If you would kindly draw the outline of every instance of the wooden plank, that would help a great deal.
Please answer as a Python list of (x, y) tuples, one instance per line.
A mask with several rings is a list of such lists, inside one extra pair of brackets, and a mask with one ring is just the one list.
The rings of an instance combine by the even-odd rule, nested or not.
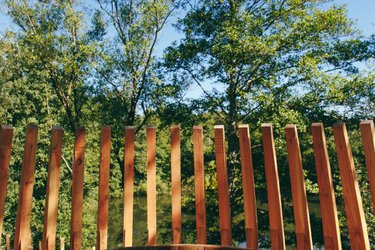
[(221, 244), (225, 246), (232, 246), (231, 225), (231, 217), (229, 197), (229, 191), (226, 154), (225, 141), (224, 126), (220, 125), (214, 126), (215, 142), (216, 164), (217, 173), (218, 189), (219, 212), (219, 216), (221, 239)]
[(29, 125), (27, 129), (25, 146), (24, 149), (21, 177), (20, 188), (17, 211), (16, 224), (15, 236), (14, 243), (14, 249), (21, 250), (27, 249), (32, 245), (30, 224), (31, 220), (32, 199), (33, 195), (34, 177), (37, 145), (38, 129), (36, 125)]
[(194, 175), (195, 197), (196, 220), (196, 224), (197, 244), (206, 244), (206, 216), (205, 193), (204, 165), (204, 157), (203, 134), (203, 130), (201, 126), (193, 126), (193, 134), (194, 168)]
[(0, 248), (1, 246), (2, 232), (4, 215), (5, 209), (6, 194), (7, 190), (8, 174), (10, 158), (11, 154), (11, 150), (13, 135), (13, 129), (11, 126), (7, 126), (1, 125), (0, 130)]
[(133, 208), (134, 198), (133, 194), (134, 176), (134, 148), (135, 134), (134, 127), (130, 126), (125, 128), (125, 141), (124, 164), (124, 210), (123, 233), (123, 246), (125, 247), (132, 246), (133, 230)]
[(324, 131), (323, 123), (315, 123), (311, 127), (312, 131), (314, 152), (316, 167), (319, 190), (319, 196), (320, 200), (321, 210), (323, 229), (324, 241), (325, 249), (330, 250), (338, 250), (342, 248), (341, 245), (340, 231), (339, 226), (337, 213), (337, 209), (331, 173), (331, 169), (329, 159), (326, 143), (326, 139)]
[(156, 245), (157, 239), (157, 235), (156, 212), (156, 128), (150, 126), (146, 128), (147, 152), (147, 214), (148, 236), (148, 244), (152, 246)]
[(308, 206), (305, 187), (303, 171), (302, 166), (302, 162), (298, 137), (296, 125), (286, 125), (286, 137), (290, 175), (293, 202), (293, 206), (296, 230), (297, 242), (297, 249), (313, 249), (312, 241), (310, 223)]
[(6, 250), (11, 250), (11, 235), (10, 234), (6, 234)]
[(60, 180), (60, 165), (61, 159), (62, 145), (63, 129), (58, 126), (53, 126), (50, 146), (50, 150), (48, 170), (47, 185), (46, 198), (46, 202), (44, 214), (44, 224), (42, 244), (43, 249), (55, 249), (56, 233), (57, 220), (58, 208), (58, 199)]
[(64, 250), (65, 248), (65, 239), (64, 238), (60, 238), (60, 250)]
[(181, 235), (181, 170), (180, 147), (180, 126), (176, 125), (171, 127), (171, 167), (172, 203), (172, 244), (180, 244), (182, 240)]
[(354, 162), (347, 133), (346, 127), (344, 123), (342, 123), (333, 125), (333, 131), (335, 142), (341, 179), (348, 226), (351, 246), (352, 249), (364, 249), (362, 250), (370, 249), (367, 227), (364, 214), (362, 201), (356, 176)]
[(84, 160), (85, 138), (85, 130), (82, 126), (82, 128), (77, 128), (75, 132), (74, 156), (73, 160), (73, 164), (72, 171), (73, 169), (72, 186), (72, 198), (71, 221), (70, 249), (75, 250), (80, 250), (82, 246), (82, 216), (83, 202), (84, 172)]
[(243, 193), (244, 205), (245, 219), (246, 241), (246, 247), (251, 248), (258, 249), (257, 209), (256, 202), (255, 188), (253, 168), (251, 146), (249, 129), (249, 125), (239, 125), (239, 132), (240, 153), (241, 163), (242, 181)]
[(266, 178), (268, 205), (269, 213), (270, 229), (271, 243), (272, 249), (279, 250), (285, 250), (285, 240), (284, 233), (283, 216), (280, 189), (276, 153), (273, 135), (273, 129), (271, 124), (262, 124), (262, 137), (264, 153), (264, 158)]
[(364, 152), (367, 171), (370, 185), (370, 190), (372, 195), (372, 199), (373, 211), (375, 215), (375, 133), (374, 124), (373, 120), (368, 120), (366, 121), (362, 121), (360, 124), (361, 133)]
[(109, 193), (109, 183), (110, 167), (110, 163), (111, 137), (111, 126), (105, 126), (101, 128), (100, 153), (99, 180), (98, 206), (97, 229), (97, 236), (96, 249), (101, 250), (107, 249), (108, 219)]

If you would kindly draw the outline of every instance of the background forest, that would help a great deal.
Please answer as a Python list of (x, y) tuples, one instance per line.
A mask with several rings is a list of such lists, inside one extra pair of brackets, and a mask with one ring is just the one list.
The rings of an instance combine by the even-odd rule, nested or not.
[[(250, 124), (251, 132), (261, 246), (270, 246), (264, 166), (260, 129), (262, 123), (269, 122), (274, 125), (287, 244), (293, 248), (295, 237), (284, 128), (287, 123), (298, 124), (314, 242), (318, 246), (323, 244), (323, 238), (315, 167), (310, 130), (311, 122), (323, 122), (326, 127), (344, 249), (350, 248), (336, 156), (330, 127), (336, 122), (345, 121), (348, 127), (364, 204), (372, 248), (375, 248), (375, 220), (372, 209), (358, 126), (360, 119), (373, 119), (375, 114), (375, 36), (364, 36), (347, 14), (345, 7), (325, 0), (97, 0), (84, 1), (66, 0), (1, 0), (1, 11), (12, 24), (0, 33), (0, 123), (15, 126), (3, 236), (14, 231), (24, 139), (27, 124), (32, 123), (40, 126), (32, 218), (32, 234), (35, 246), (42, 236), (43, 216), (51, 125), (61, 125), (64, 129), (64, 143), (62, 164), (57, 237), (63, 237), (69, 242), (72, 152), (75, 126), (85, 126), (87, 133), (83, 231), (84, 250), (95, 245), (99, 154), (99, 134), (101, 125), (112, 125), (109, 243), (111, 248), (121, 244), (123, 176), (124, 127), (131, 125), (136, 127), (136, 165), (135, 244), (144, 244), (147, 236), (145, 222), (145, 125), (157, 125), (158, 213), (159, 243), (171, 241), (169, 127), (173, 124), (181, 124), (183, 200), (183, 242), (194, 242), (195, 238), (193, 175), (191, 135), (193, 125), (200, 124), (205, 128), (205, 161), (209, 243), (219, 243), (218, 216), (213, 138), (213, 125), (224, 124), (226, 131), (234, 241), (239, 244), (245, 241), (241, 181), (237, 132), (238, 124)], [(164, 37), (162, 32), (169, 24), (179, 31), (179, 37)], [(162, 39), (173, 41), (162, 51), (156, 49)], [(197, 89), (197, 95), (188, 94)]]

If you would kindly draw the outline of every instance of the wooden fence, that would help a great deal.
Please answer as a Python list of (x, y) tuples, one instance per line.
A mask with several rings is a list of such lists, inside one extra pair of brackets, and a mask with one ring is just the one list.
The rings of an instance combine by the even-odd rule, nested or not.
[[(352, 154), (345, 124), (341, 123), (333, 126), (333, 131), (342, 185), (351, 249), (370, 249), (368, 233)], [(311, 126), (320, 200), (323, 230), (325, 249), (341, 249), (340, 232), (329, 158), (323, 124), (315, 123)], [(287, 125), (285, 129), (294, 214), (297, 249), (312, 249), (313, 246), (298, 134), (296, 125)], [(30, 125), (27, 129), (22, 168), (14, 240), (14, 249), (32, 249), (30, 225), (38, 131), (36, 125)], [(271, 124), (262, 124), (262, 135), (270, 224), (270, 232), (272, 249), (285, 249), (285, 240), (276, 152)], [(250, 134), (248, 125), (240, 125), (238, 129), (242, 176), (245, 223), (246, 247), (250, 249), (258, 249), (258, 235), (257, 214)], [(39, 247), (43, 249), (55, 249), (60, 168), (63, 131), (61, 127), (54, 126), (52, 130), (44, 220), (43, 239)], [(72, 171), (72, 200), (70, 242), (70, 249), (81, 249), (82, 235), (82, 216), (84, 176), (85, 128), (77, 128), (75, 134), (74, 155)], [(231, 220), (228, 185), (226, 148), (224, 126), (214, 126), (218, 193), (221, 246), (232, 246)], [(107, 126), (101, 129), (97, 239), (96, 249), (107, 249), (109, 176), (111, 139), (111, 128)], [(196, 208), (196, 244), (206, 244), (206, 216), (204, 170), (203, 130), (201, 126), (193, 126), (193, 133), (195, 204)], [(134, 171), (134, 150), (135, 132), (133, 127), (125, 127), (123, 247), (132, 247), (133, 229), (133, 193)], [(172, 218), (172, 244), (182, 244), (181, 215), (181, 177), (180, 126), (171, 126)], [(148, 245), (156, 247), (157, 241), (156, 195), (156, 127), (146, 127), (147, 153), (147, 221)], [(0, 137), (0, 234), (2, 228), (13, 133), (12, 126), (1, 126)], [(375, 212), (375, 135), (373, 120), (361, 122), (360, 126), (365, 159), (372, 198), (373, 209)], [(6, 248), (10, 249), (10, 235), (6, 235)], [(61, 239), (60, 246), (64, 249), (65, 241)]]

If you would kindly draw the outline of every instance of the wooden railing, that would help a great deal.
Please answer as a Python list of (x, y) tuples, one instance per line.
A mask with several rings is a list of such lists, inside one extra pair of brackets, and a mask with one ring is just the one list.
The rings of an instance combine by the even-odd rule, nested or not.
[[(351, 247), (353, 249), (370, 249), (370, 245), (360, 192), (355, 172), (355, 167), (345, 124), (341, 123), (333, 126), (333, 131), (341, 179)], [(312, 126), (313, 145), (318, 182), (321, 211), (325, 249), (341, 249), (340, 232), (331, 170), (323, 124), (315, 122)], [(297, 245), (297, 249), (312, 249), (313, 246), (298, 134), (296, 125), (286, 125), (286, 140), (289, 165)], [(32, 249), (30, 227), (38, 128), (34, 125), (29, 125), (26, 134), (14, 238), (14, 249)], [(285, 249), (285, 241), (278, 171), (272, 124), (262, 124), (262, 134), (270, 225), (269, 224), (272, 249)], [(40, 249), (55, 249), (60, 168), (62, 146), (63, 128), (55, 126), (52, 130), (48, 171), (43, 237)], [(258, 233), (256, 200), (249, 126), (240, 124), (238, 132), (240, 147), (245, 223), (246, 247), (250, 249), (258, 249)], [(72, 171), (72, 200), (70, 242), (70, 249), (81, 249), (82, 237), (82, 217), (84, 176), (85, 128), (77, 128), (75, 134), (74, 155)], [(232, 246), (231, 222), (224, 126), (214, 126), (218, 195), (221, 246)], [(107, 126), (101, 129), (97, 237), (96, 249), (107, 249), (109, 178), (111, 135), (111, 128)], [(197, 249), (206, 243), (206, 212), (205, 197), (203, 131), (202, 126), (193, 126), (193, 132), (196, 220), (196, 237)], [(133, 200), (135, 131), (133, 127), (125, 127), (124, 183), (123, 247), (132, 247), (133, 229)], [(171, 126), (172, 224), (172, 244), (182, 244), (181, 215), (181, 187), (180, 126)], [(147, 221), (148, 245), (153, 246), (157, 245), (156, 190), (156, 127), (146, 127), (147, 153)], [(0, 137), (0, 234), (2, 228), (13, 133), (12, 126), (1, 126)], [(360, 126), (365, 159), (372, 198), (373, 209), (375, 212), (375, 134), (373, 121), (362, 121)], [(6, 236), (6, 247), (10, 250), (10, 235)], [(64, 240), (60, 244), (64, 248)]]

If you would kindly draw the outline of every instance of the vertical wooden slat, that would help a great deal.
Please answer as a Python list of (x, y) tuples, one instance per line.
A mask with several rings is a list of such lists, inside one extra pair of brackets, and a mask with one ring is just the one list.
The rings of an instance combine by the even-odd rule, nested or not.
[(46, 202), (44, 214), (44, 224), (42, 245), (43, 249), (55, 249), (56, 231), (58, 208), (58, 198), (60, 179), (60, 165), (61, 157), (62, 143), (63, 129), (57, 125), (52, 128), (52, 133), (50, 146), (50, 150), (48, 170), (47, 185), (46, 198)]
[(64, 250), (65, 248), (65, 239), (64, 238), (60, 238), (60, 250)]
[(360, 124), (361, 133), (362, 139), (365, 158), (366, 166), (369, 180), (372, 197), (373, 211), (375, 215), (375, 133), (374, 124), (372, 120), (367, 120), (369, 121), (362, 121)]
[(336, 250), (341, 249), (341, 242), (337, 211), (336, 203), (335, 199), (334, 188), (332, 181), (331, 170), (327, 148), (326, 143), (326, 139), (324, 131), (323, 123), (313, 123), (311, 129), (312, 127), (313, 144), (317, 175), (319, 190), (319, 194), (322, 218), (323, 230), (325, 249), (330, 250)]
[(370, 249), (367, 228), (359, 188), (355, 172), (355, 168), (346, 128), (345, 123), (342, 123), (333, 125), (333, 130), (340, 173), (342, 185), (345, 206), (351, 246), (352, 249), (361, 249), (365, 250)]
[(194, 166), (194, 174), (195, 196), (196, 222), (196, 226), (197, 242), (199, 244), (206, 244), (206, 216), (205, 193), (204, 165), (204, 158), (203, 135), (203, 130), (201, 126), (193, 126), (193, 132)]
[(258, 249), (258, 241), (257, 218), (257, 212), (255, 190), (254, 178), (252, 158), (250, 136), (249, 129), (249, 125), (240, 125), (239, 128), (240, 157), (241, 159), (242, 181), (243, 192), (244, 206), (245, 217), (246, 243), (247, 248)]
[(29, 125), (27, 129), (25, 146), (24, 149), (21, 178), (16, 221), (16, 225), (14, 245), (14, 249), (20, 250), (28, 249), (31, 245), (31, 231), (30, 227), (31, 217), (32, 200), (33, 194), (34, 178), (36, 155), (37, 144), (38, 130), (37, 126), (33, 125)]
[(7, 126), (1, 125), (0, 130), (0, 248), (1, 246), (2, 233), (4, 213), (7, 187), (8, 174), (10, 158), (11, 154), (11, 150), (13, 135), (13, 129), (11, 126)]
[(221, 244), (225, 246), (231, 246), (232, 242), (231, 229), (231, 217), (229, 197), (229, 190), (227, 169), (226, 156), (225, 141), (224, 126), (220, 125), (216, 125), (214, 128), (215, 140), (216, 164), (217, 172), (218, 190), (219, 212), (219, 217), (221, 236)]
[(172, 240), (173, 244), (181, 244), (181, 170), (180, 147), (180, 127), (177, 125), (171, 127), (171, 164), (172, 198)]
[(101, 250), (107, 249), (108, 215), (109, 184), (110, 166), (110, 160), (111, 138), (111, 126), (106, 126), (101, 128), (100, 153), (99, 179), (98, 209), (97, 226), (97, 240), (96, 249)]
[(275, 146), (274, 142), (272, 124), (262, 124), (262, 137), (264, 153), (264, 158), (266, 177), (268, 204), (269, 214), (270, 230), (272, 249), (279, 250), (285, 250), (285, 240), (284, 233), (283, 216), (280, 189), (278, 171), (277, 163)]
[(11, 244), (11, 236), (12, 235), (8, 234), (6, 236), (6, 250), (11, 250), (11, 246), (10, 248)]
[(72, 192), (72, 198), (71, 221), (70, 248), (70, 249), (75, 250), (80, 250), (82, 241), (82, 220), (83, 198), (84, 176), (84, 160), (85, 138), (85, 128), (77, 128), (75, 132), (75, 138), (74, 153), (73, 164), (72, 171), (73, 169)]
[(132, 246), (133, 230), (133, 194), (134, 172), (134, 148), (135, 134), (134, 127), (130, 126), (125, 128), (125, 141), (124, 164), (124, 210), (123, 233), (123, 246), (128, 247)]
[(147, 214), (148, 236), (148, 245), (156, 245), (157, 239), (156, 211), (156, 127), (147, 127), (146, 131), (147, 143)]
[(290, 175), (293, 202), (293, 206), (296, 230), (297, 242), (297, 249), (313, 249), (312, 241), (310, 224), (309, 213), (305, 188), (303, 171), (302, 166), (302, 162), (299, 143), (296, 125), (286, 125), (286, 137)]

